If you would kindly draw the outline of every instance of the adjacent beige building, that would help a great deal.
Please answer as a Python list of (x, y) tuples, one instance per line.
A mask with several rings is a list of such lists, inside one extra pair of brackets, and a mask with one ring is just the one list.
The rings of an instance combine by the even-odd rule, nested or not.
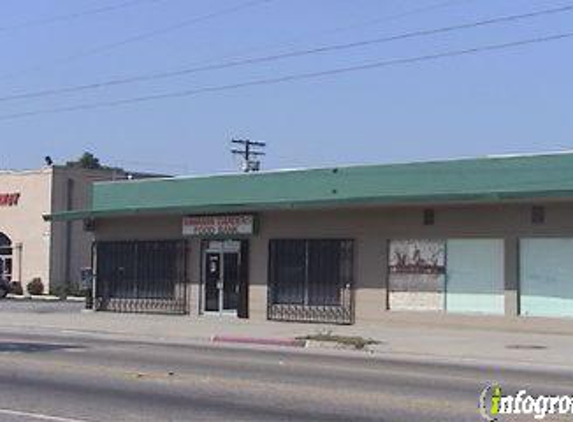
[(91, 256), (92, 234), (84, 229), (83, 221), (51, 222), (43, 220), (42, 215), (90, 207), (92, 182), (126, 178), (126, 173), (116, 170), (92, 170), (59, 166), (47, 166), (41, 169), (20, 171), (0, 170), (0, 276), (11, 281), (21, 282), (23, 287), (34, 278), (40, 278), (47, 292), (58, 286), (63, 286), (80, 282), (80, 268), (91, 265)]

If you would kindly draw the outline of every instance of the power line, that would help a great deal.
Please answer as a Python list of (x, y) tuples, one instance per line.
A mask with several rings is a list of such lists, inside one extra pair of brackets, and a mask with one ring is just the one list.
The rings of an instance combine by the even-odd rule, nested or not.
[(471, 0), (450, 0), (428, 5), (392, 14), (375, 18), (360, 22), (330, 29), (331, 30), (324, 31), (325, 34), (330, 33), (336, 33), (351, 30), (357, 28), (362, 28), (378, 24), (383, 22), (387, 22), (418, 14), (436, 10), (464, 2), (473, 1)]
[(71, 106), (0, 115), (0, 120), (8, 120), (39, 115), (105, 108), (166, 99), (188, 97), (204, 93), (221, 92), (256, 86), (269, 85), (303, 80), (307, 80), (366, 70), (427, 61), (475, 54), (492, 51), (503, 50), (528, 45), (536, 44), (572, 38), (573, 32), (558, 34), (503, 43), (450, 51), (406, 58), (366, 63), (361, 65), (350, 66), (315, 72), (296, 74), (273, 78), (261, 79), (231, 84), (207, 87), (165, 93), (103, 102), (87, 103)]
[[(172, 25), (145, 32), (110, 43), (101, 45), (93, 48), (80, 51), (68, 56), (59, 59), (53, 62), (55, 64), (61, 64), (71, 62), (86, 57), (106, 52), (131, 44), (166, 34), (186, 27), (240, 11), (260, 4), (267, 3), (274, 0), (249, 0), (249, 1), (233, 6), (225, 8), (203, 15), (184, 20)], [(40, 64), (15, 72), (2, 75), (1, 78), (7, 78), (13, 76), (17, 76), (34, 71), (43, 69), (45, 65)]]
[(51, 96), (76, 92), (148, 81), (172, 78), (200, 72), (223, 69), (311, 55), (363, 47), (375, 44), (385, 43), (446, 33), (450, 32), (524, 20), (542, 16), (573, 11), (573, 5), (541, 10), (520, 14), (488, 19), (457, 25), (417, 31), (341, 44), (330, 45), (309, 49), (293, 51), (279, 54), (225, 62), (173, 71), (115, 79), (94, 83), (54, 89), (49, 89), (0, 97), (0, 102)]
[[(321, 30), (310, 34), (312, 36), (317, 36), (328, 35), (366, 27), (386, 22), (397, 20), (418, 14), (429, 12), (465, 2), (469, 2), (474, 0), (449, 0), (420, 7), (405, 10), (401, 12), (379, 16), (373, 19), (371, 18), (352, 23), (348, 25)], [(309, 34), (292, 37), (281, 42), (269, 44), (253, 48), (245, 49), (229, 56), (218, 59), (220, 60), (231, 59), (238, 56), (242, 56), (246, 54), (269, 50), (278, 46), (293, 44), (300, 40), (306, 39)], [(209, 60), (205, 63), (210, 63), (215, 60)], [(197, 65), (206, 62), (204, 61), (195, 64)]]
[(116, 42), (103, 45), (68, 57), (67, 60), (83, 57), (90, 55), (107, 51), (129, 44), (152, 38), (196, 24), (222, 16), (234, 13), (253, 6), (272, 1), (273, 0), (251, 0), (246, 2), (233, 6), (215, 11), (204, 15), (181, 21), (175, 24), (154, 30), (145, 32)]
[(0, 27), (0, 33), (5, 32), (33, 27), (46, 25), (60, 22), (73, 20), (89, 16), (111, 12), (135, 6), (138, 6), (147, 3), (154, 3), (164, 0), (131, 0), (114, 5), (94, 8), (66, 14), (57, 15), (49, 17), (30, 20), (7, 26)]

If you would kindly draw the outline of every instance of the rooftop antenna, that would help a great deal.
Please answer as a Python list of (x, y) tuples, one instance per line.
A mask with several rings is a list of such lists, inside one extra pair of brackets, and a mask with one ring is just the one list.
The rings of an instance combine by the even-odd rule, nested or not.
[(248, 139), (232, 139), (231, 141), (233, 145), (238, 145), (238, 147), (231, 150), (232, 154), (240, 156), (243, 161), (242, 171), (247, 172), (256, 172), (260, 170), (260, 160), (257, 158), (265, 155), (265, 152), (260, 150), (266, 147), (266, 143), (259, 141), (252, 141)]

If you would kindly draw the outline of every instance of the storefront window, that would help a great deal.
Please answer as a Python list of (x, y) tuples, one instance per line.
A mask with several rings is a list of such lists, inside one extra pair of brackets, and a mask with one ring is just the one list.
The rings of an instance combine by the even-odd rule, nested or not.
[(389, 269), (390, 309), (399, 310), (426, 310), (456, 312), (476, 312), (494, 314), (502, 314), (504, 310), (504, 244), (502, 239), (450, 239), (446, 240), (430, 239), (391, 240), (389, 247)]
[(121, 241), (119, 242), (100, 242), (97, 246), (97, 284), (96, 291), (101, 309), (117, 310), (128, 312), (150, 311), (179, 313), (185, 311), (186, 299), (185, 288), (186, 284), (185, 269), (185, 242), (173, 241)]
[(531, 238), (520, 240), (520, 293), (521, 297), (520, 306), (522, 315), (540, 316), (573, 317), (573, 238)]
[(277, 304), (305, 304), (305, 292), (307, 273), (307, 242), (302, 240), (273, 240), (270, 244), (270, 264), (272, 291), (272, 303)]
[(492, 314), (503, 314), (505, 298), (504, 293), (504, 243), (502, 239), (456, 239), (447, 241), (447, 268), (446, 291), (446, 311), (451, 312), (474, 312)]
[(270, 265), (272, 294), (272, 302), (276, 304), (293, 304), (327, 306), (335, 306), (340, 304), (340, 294), (345, 285), (345, 278), (349, 278), (349, 270), (351, 263), (348, 254), (348, 249), (352, 242), (341, 240), (273, 240), (270, 245), (271, 255)]
[(446, 242), (442, 240), (409, 239), (391, 241), (389, 247), (389, 266), (390, 308), (396, 310), (442, 310), (444, 305), (445, 271)]
[(300, 321), (347, 322), (352, 320), (352, 302), (353, 242), (349, 240), (311, 240), (305, 239), (295, 240), (270, 240), (269, 281), (269, 319)]

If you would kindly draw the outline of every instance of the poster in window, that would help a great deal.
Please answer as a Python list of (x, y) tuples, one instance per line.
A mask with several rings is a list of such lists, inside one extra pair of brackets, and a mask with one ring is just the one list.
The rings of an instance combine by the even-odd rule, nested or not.
[(441, 240), (411, 239), (413, 240), (396, 240), (390, 242), (388, 259), (389, 263), (389, 288), (390, 292), (389, 301), (390, 309), (407, 310), (441, 310), (444, 306), (445, 274), (446, 270), (446, 242)]
[(395, 240), (390, 243), (389, 265), (391, 274), (433, 274), (438, 275), (445, 274), (446, 269), (445, 262), (445, 241), (437, 240)]

